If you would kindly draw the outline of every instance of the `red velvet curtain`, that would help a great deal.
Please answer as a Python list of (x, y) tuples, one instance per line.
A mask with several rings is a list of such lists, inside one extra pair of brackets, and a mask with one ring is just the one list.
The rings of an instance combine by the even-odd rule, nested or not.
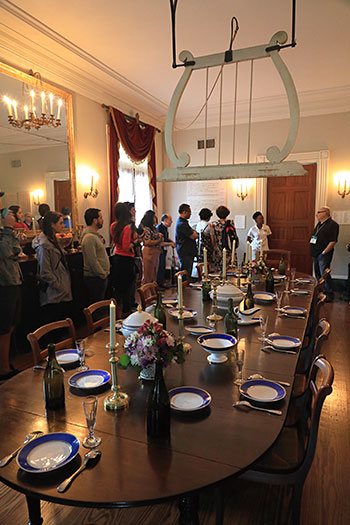
[(119, 140), (121, 141), (123, 147), (130, 158), (135, 162), (140, 162), (149, 157), (148, 167), (151, 175), (150, 182), (154, 208), (157, 204), (156, 185), (155, 147), (154, 142), (155, 128), (150, 125), (139, 124), (138, 119), (128, 117), (117, 109), (110, 107), (109, 113), (110, 115), (110, 168), (111, 210), (111, 220), (113, 220), (113, 207), (118, 198), (118, 180)]

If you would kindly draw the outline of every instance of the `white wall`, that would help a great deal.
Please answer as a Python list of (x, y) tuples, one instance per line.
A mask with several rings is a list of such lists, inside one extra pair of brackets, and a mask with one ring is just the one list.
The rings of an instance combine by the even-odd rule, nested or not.
[[(350, 113), (333, 114), (302, 118), (296, 143), (293, 150), (294, 153), (324, 150), (330, 150), (329, 173), (327, 187), (327, 204), (334, 210), (350, 210), (350, 195), (342, 200), (337, 194), (337, 190), (334, 183), (334, 174), (340, 170), (350, 170), (350, 149), (349, 145), (350, 129)], [(267, 148), (272, 145), (283, 146), (287, 134), (289, 122), (286, 120), (253, 123), (252, 127), (250, 160), (254, 161), (257, 155), (265, 154)], [(243, 201), (237, 198), (232, 188), (232, 181), (227, 181), (227, 205), (231, 212), (231, 218), (238, 214), (247, 215), (247, 229), (237, 231), (242, 245), (238, 256), (242, 255), (247, 230), (253, 223), (251, 217), (256, 209), (255, 181), (247, 198)], [(203, 130), (195, 129), (175, 133), (175, 147), (178, 154), (186, 150), (191, 156), (193, 166), (203, 162), (203, 151), (197, 151), (197, 140), (204, 138)], [(334, 276), (347, 276), (347, 264), (350, 260), (349, 254), (345, 249), (345, 243), (350, 241), (350, 225), (341, 225), (339, 239), (332, 265), (332, 272)], [(178, 205), (182, 202), (186, 202), (187, 192), (186, 183), (175, 182), (163, 184), (163, 191), (164, 209), (176, 217)], [(237, 129), (237, 145), (235, 162), (246, 162), (247, 125), (240, 125)], [(222, 163), (230, 163), (232, 156), (232, 127), (224, 127), (222, 137)], [(208, 164), (215, 164), (217, 157), (217, 148), (208, 151)], [(217, 128), (211, 128), (208, 132), (208, 138), (218, 138)], [(206, 205), (210, 208), (210, 202)]]

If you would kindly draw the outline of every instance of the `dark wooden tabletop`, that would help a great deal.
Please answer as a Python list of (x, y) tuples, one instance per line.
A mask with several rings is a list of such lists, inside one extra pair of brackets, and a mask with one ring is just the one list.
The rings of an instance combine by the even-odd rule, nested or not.
[[(137, 372), (132, 368), (125, 371), (118, 370), (118, 382), (131, 399), (129, 408), (116, 413), (103, 410), (103, 400), (108, 392), (100, 393), (95, 434), (103, 438), (101, 445), (102, 457), (94, 467), (83, 472), (64, 494), (58, 494), (56, 486), (78, 467), (86, 450), (81, 446), (78, 456), (70, 464), (54, 473), (35, 475), (21, 471), (14, 460), (0, 471), (0, 480), (27, 495), (59, 503), (95, 507), (117, 507), (143, 505), (168, 500), (213, 484), (246, 468), (259, 458), (275, 441), (283, 426), (292, 388), (286, 387), (287, 397), (272, 408), (280, 408), (284, 414), (280, 417), (261, 412), (236, 409), (231, 405), (240, 398), (238, 388), (233, 383), (236, 373), (234, 353), (228, 352), (228, 362), (221, 364), (208, 364), (206, 353), (192, 336), (185, 329), (186, 340), (193, 348), (183, 365), (172, 365), (165, 370), (164, 377), (168, 389), (183, 385), (197, 386), (210, 391), (212, 402), (208, 409), (189, 414), (173, 413), (171, 421), (171, 442), (161, 444), (148, 441), (146, 430), (146, 404), (150, 383), (139, 380)], [(42, 383), (43, 371), (30, 369), (18, 375), (0, 387), (1, 399), (0, 458), (19, 446), (27, 433), (33, 430), (71, 432), (82, 442), (87, 432), (81, 397), (70, 392), (67, 379), (77, 371), (65, 371), (66, 409), (50, 414), (45, 413)], [(243, 378), (256, 372), (267, 378), (293, 383), (297, 355), (261, 352), (259, 325), (240, 327), (238, 344), (246, 349)], [(274, 304), (260, 307), (263, 313), (269, 315), (268, 333), (273, 332), (303, 338), (306, 326), (306, 320), (277, 317)], [(107, 332), (101, 331), (88, 338), (86, 363), (91, 368), (110, 370), (108, 353), (105, 346), (110, 336)], [(184, 303), (198, 312), (196, 318), (184, 324), (204, 324), (212, 308), (212, 303), (202, 303), (200, 291), (188, 287), (184, 292)], [(285, 303), (310, 309), (312, 297), (308, 296), (286, 296)], [(168, 330), (178, 336), (179, 322), (168, 315)], [(121, 354), (124, 337), (117, 335)], [(222, 322), (217, 326), (217, 331), (224, 331)]]

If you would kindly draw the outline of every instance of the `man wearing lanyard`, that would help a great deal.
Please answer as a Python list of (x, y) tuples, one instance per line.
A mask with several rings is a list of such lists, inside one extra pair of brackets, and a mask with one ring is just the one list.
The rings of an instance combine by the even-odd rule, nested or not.
[[(334, 247), (338, 240), (339, 226), (330, 216), (330, 209), (327, 205), (319, 208), (316, 215), (318, 222), (312, 233), (310, 241), (310, 252), (314, 262), (315, 275), (318, 280), (321, 277), (325, 269), (330, 268), (330, 264), (334, 253)], [(326, 302), (331, 302), (333, 299), (333, 293), (331, 285), (331, 279), (330, 276), (326, 279), (325, 286), (325, 292), (327, 296)]]

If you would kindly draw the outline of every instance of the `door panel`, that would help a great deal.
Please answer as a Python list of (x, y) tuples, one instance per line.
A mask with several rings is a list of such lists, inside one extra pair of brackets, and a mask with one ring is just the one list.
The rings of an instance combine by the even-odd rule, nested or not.
[(279, 177), (268, 179), (267, 184), (267, 224), (271, 227), (272, 234), (269, 238), (269, 244), (270, 248), (278, 248), (292, 251), (291, 266), (302, 272), (312, 274), (312, 261), (309, 251), (309, 242), (311, 233), (314, 227), (316, 179), (317, 168), (316, 164), (304, 165), (307, 175), (300, 177)]
[(55, 210), (61, 213), (62, 207), (69, 207), (70, 210), (72, 210), (71, 187), (70, 180), (54, 180), (55, 206)]

